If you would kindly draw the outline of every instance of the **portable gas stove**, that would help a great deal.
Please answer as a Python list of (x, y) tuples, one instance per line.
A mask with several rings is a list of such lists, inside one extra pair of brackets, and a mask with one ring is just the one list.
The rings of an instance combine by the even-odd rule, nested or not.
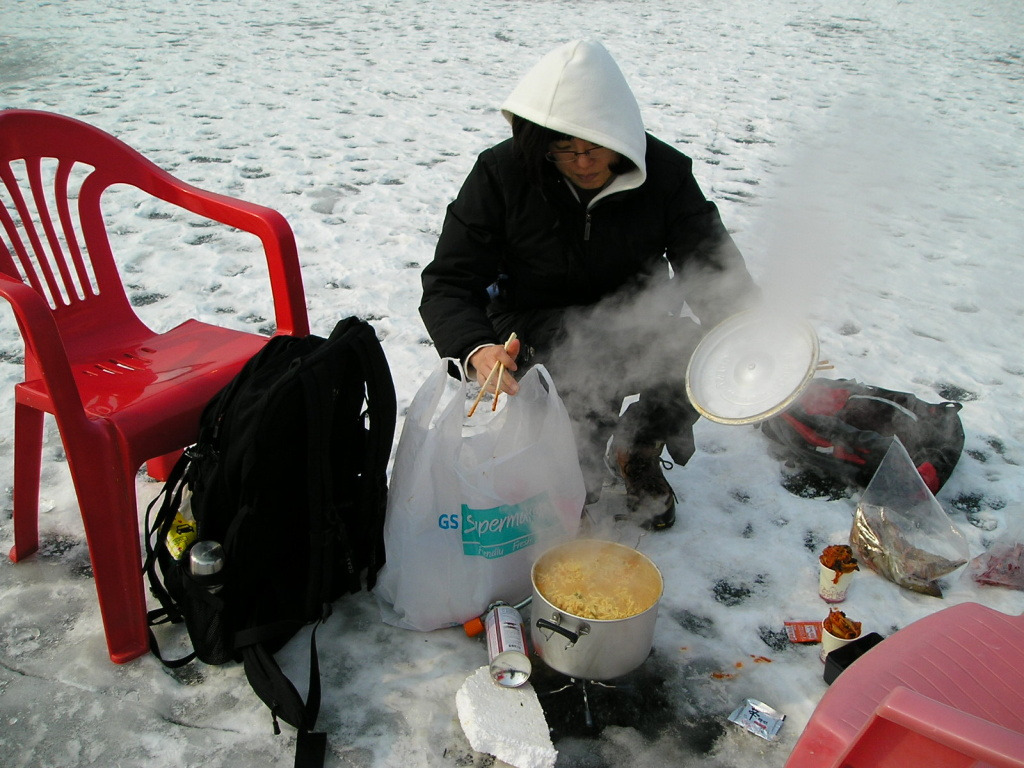
[(647, 664), (613, 681), (583, 680), (567, 676), (546, 666), (541, 660), (535, 658), (531, 682), (536, 691), (549, 726), (554, 743), (564, 737), (593, 737), (599, 735), (608, 725), (633, 728), (652, 738), (673, 721), (672, 708), (665, 690), (665, 678)]

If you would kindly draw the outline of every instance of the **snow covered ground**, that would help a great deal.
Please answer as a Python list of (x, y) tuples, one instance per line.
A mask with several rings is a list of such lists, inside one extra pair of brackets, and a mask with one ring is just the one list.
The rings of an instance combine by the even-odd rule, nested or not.
[[(78, 117), (113, 133), (189, 183), (276, 207), (296, 230), (313, 331), (325, 335), (342, 316), (360, 315), (376, 327), (394, 371), (401, 413), (437, 360), (416, 312), (420, 268), (430, 259), (445, 209), (479, 151), (509, 134), (497, 107), (526, 68), (553, 46), (573, 37), (598, 38), (610, 49), (636, 92), (649, 130), (686, 151), (770, 299), (804, 310), (836, 370), (825, 373), (914, 393), (927, 400), (961, 399), (967, 443), (960, 465), (938, 498), (977, 555), (1021, 515), (1024, 474), (1024, 312), (1019, 293), (1024, 281), (1024, 15), (1017, 0), (647, 0), (631, 3), (602, 0), (400, 0), (253, 2), (139, 0), (9, 1), (0, 6), (0, 108), (45, 109)], [(683, 499), (675, 528), (639, 541), (667, 578), (647, 679), (669, 715), (645, 712), (634, 727), (610, 724), (597, 738), (560, 738), (559, 766), (781, 766), (825, 688), (816, 649), (782, 641), (783, 620), (823, 618), (827, 607), (816, 595), (816, 555), (825, 544), (846, 541), (857, 498), (800, 497), (782, 487), (788, 473), (752, 428), (699, 423), (697, 456), (668, 477)], [(269, 718), (237, 667), (193, 666), (172, 675), (150, 657), (117, 668), (107, 660), (83, 534), (58, 435), (49, 422), (43, 473), (40, 553), (18, 566), (0, 558), (0, 762), (6, 766), (253, 766), (291, 764), (292, 736), (272, 736)], [(326, 692), (319, 725), (330, 733), (329, 766), (486, 766), (492, 760), (471, 750), (457, 719), (454, 693), (487, 658), (483, 644), (454, 629), (419, 635), (383, 625), (371, 594), (344, 599), (318, 634)], [(134, 302), (148, 322), (166, 328), (188, 314), (267, 332), (273, 317), (253, 242), (219, 228), (199, 229), (124, 191), (110, 199), (116, 246)], [(861, 572), (844, 610), (883, 635), (954, 602), (977, 601), (1012, 614), (1024, 611), (1023, 593), (978, 587), (957, 573), (946, 579), (943, 600), (908, 592), (870, 572)], [(9, 310), (0, 310), (0, 541), (11, 544), (12, 385), (21, 379), (21, 341)], [(777, 742), (768, 743), (725, 721), (746, 698), (757, 698), (789, 716)], [(299, 638), (281, 656), (301, 674), (304, 644)], [(154, 497), (160, 486), (139, 476), (140, 504)]]

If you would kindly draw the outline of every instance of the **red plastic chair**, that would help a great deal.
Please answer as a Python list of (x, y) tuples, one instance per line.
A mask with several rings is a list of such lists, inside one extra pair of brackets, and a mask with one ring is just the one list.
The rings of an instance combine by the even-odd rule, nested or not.
[[(274, 210), (198, 189), (173, 177), (121, 141), (83, 122), (42, 111), (0, 110), (0, 293), (12, 306), (25, 343), (25, 381), (15, 386), (14, 561), (22, 560), (38, 549), (38, 508), (44, 412), (55, 416), (80, 505), (110, 658), (119, 664), (148, 652), (146, 601), (141, 570), (140, 528), (135, 486), (137, 472), (148, 460), (150, 473), (161, 479), (182, 448), (196, 441), (200, 410), (266, 342), (268, 338), (189, 319), (165, 333), (155, 333), (142, 322), (130, 304), (115, 262), (101, 208), (101, 196), (110, 185), (127, 184), (175, 206), (260, 237), (267, 259), (278, 334), (307, 335), (309, 328), (294, 236), (286, 220)], [(69, 182), (73, 172), (84, 179), (76, 190)]]
[(905, 768), (912, 765), (933, 768), (1024, 768), (1024, 616), (1010, 616), (972, 602), (947, 608), (910, 624), (865, 653), (836, 679), (820, 701), (789, 758), (785, 768)]

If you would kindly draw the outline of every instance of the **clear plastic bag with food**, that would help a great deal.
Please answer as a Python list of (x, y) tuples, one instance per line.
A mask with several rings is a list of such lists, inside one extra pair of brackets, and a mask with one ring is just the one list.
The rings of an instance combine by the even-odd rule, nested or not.
[(968, 543), (925, 484), (901, 442), (894, 436), (892, 444), (858, 503), (850, 536), (851, 545), (860, 561), (898, 585), (919, 593), (941, 597), (942, 591), (937, 580), (967, 563), (969, 555)]

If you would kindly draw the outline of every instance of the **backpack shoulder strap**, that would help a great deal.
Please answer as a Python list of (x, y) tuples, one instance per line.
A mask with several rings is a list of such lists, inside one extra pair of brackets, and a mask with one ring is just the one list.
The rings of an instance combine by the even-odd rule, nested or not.
[[(295, 768), (321, 768), (326, 754), (326, 734), (312, 731), (318, 718), (321, 700), (320, 671), (316, 637), (321, 618), (310, 633), (308, 694), (305, 700), (282, 670), (273, 655), (261, 641), (261, 634), (266, 631), (273, 633), (273, 628), (257, 627), (236, 632), (235, 641), (241, 652), (245, 674), (252, 689), (270, 710), (274, 720), (275, 732), (279, 732), (278, 720), (284, 720), (298, 730), (295, 759)], [(296, 370), (305, 406), (308, 465), (306, 491), (310, 510), (321, 510), (331, 497), (332, 472), (330, 467), (329, 428), (333, 421), (334, 398), (326, 395), (334, 384), (330, 368), (314, 365), (306, 367), (300, 365)], [(330, 580), (329, 563), (311, 562), (310, 580), (322, 583)], [(347, 321), (341, 321), (324, 347), (336, 345), (351, 323)], [(310, 536), (323, 536), (322, 525), (310, 524)]]
[(330, 588), (333, 582), (335, 561), (347, 556), (351, 544), (348, 530), (336, 509), (329, 508), (335, 501), (335, 479), (332, 465), (331, 432), (337, 406), (336, 398), (329, 393), (337, 385), (333, 371), (328, 366), (313, 366), (300, 377), (306, 409), (306, 429), (307, 447), (306, 482), (307, 505), (310, 511), (309, 530), (310, 552), (319, 552), (326, 541), (328, 522), (323, 518), (328, 515), (333, 534), (337, 537), (338, 550), (331, 549), (326, 556), (310, 558), (309, 590), (301, 598), (306, 601), (308, 610), (315, 610), (318, 604), (326, 605), (331, 601)]
[(313, 731), (319, 712), (321, 700), (320, 672), (316, 640), (317, 623), (311, 632), (308, 698), (304, 701), (298, 691), (281, 669), (273, 655), (260, 643), (249, 645), (242, 649), (243, 666), (247, 678), (254, 691), (270, 710), (274, 721), (274, 732), (280, 733), (278, 719), (283, 720), (296, 728), (298, 732), (294, 768), (323, 768), (326, 752), (326, 734)]
[[(341, 349), (355, 355), (352, 368), (336, 370), (331, 366), (301, 365), (297, 371), (306, 406), (308, 452), (310, 456), (307, 491), (312, 509), (319, 509), (332, 497), (333, 470), (330, 464), (330, 427), (334, 422), (335, 398), (324, 395), (333, 387), (341, 386), (336, 377), (364, 389), (367, 408), (360, 417), (369, 419), (360, 472), (365, 481), (359, 484), (359, 496), (354, 500), (357, 513), (373, 515), (373, 529), (379, 531), (367, 572), (368, 587), (372, 587), (377, 570), (383, 563), (383, 517), (386, 506), (386, 469), (394, 436), (397, 408), (393, 379), (383, 350), (371, 325), (359, 318), (349, 317), (338, 322), (323, 348)], [(320, 669), (315, 634), (323, 616), (311, 631), (308, 693), (305, 702), (259, 636), (265, 628), (242, 629), (235, 633), (236, 646), (241, 654), (246, 676), (253, 690), (271, 711), (277, 732), (279, 718), (298, 729), (295, 768), (317, 768), (323, 765), (326, 751), (326, 734), (314, 732), (321, 701)], [(317, 571), (310, 576), (312, 580), (330, 581), (331, 574)]]
[(353, 317), (341, 322), (352, 326), (353, 346), (361, 362), (366, 385), (366, 394), (369, 413), (369, 426), (362, 474), (366, 481), (362, 486), (361, 496), (357, 501), (358, 509), (372, 516), (373, 529), (379, 532), (370, 557), (367, 573), (367, 588), (372, 589), (376, 582), (376, 575), (384, 563), (385, 557), (383, 533), (384, 516), (386, 511), (387, 484), (386, 469), (393, 443), (397, 416), (397, 400), (392, 374), (382, 347), (371, 324)]

